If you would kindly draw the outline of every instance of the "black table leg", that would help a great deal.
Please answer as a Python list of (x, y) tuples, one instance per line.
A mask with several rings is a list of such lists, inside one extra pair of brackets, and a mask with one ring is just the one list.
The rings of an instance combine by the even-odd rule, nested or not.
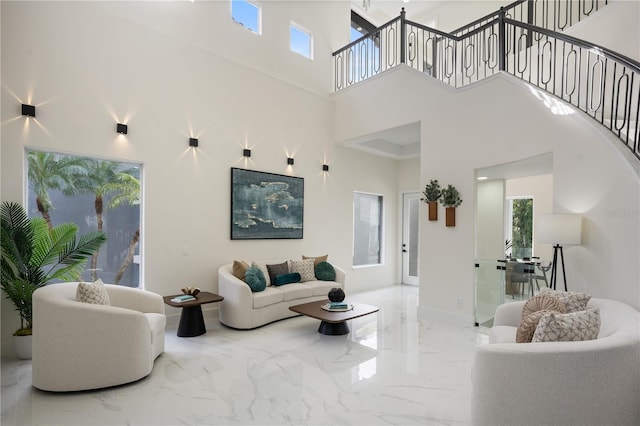
[(318, 332), (325, 335), (341, 335), (348, 334), (350, 330), (346, 321), (336, 323), (332, 323), (321, 321)]
[(182, 310), (179, 326), (177, 334), (180, 337), (194, 337), (206, 333), (206, 330), (202, 310), (200, 305), (197, 306), (183, 307)]

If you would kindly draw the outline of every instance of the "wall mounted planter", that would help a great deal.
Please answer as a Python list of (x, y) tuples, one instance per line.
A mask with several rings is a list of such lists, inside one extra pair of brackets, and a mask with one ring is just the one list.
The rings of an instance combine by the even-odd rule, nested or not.
[(428, 205), (428, 220), (431, 221), (437, 221), (438, 219), (438, 202), (436, 201), (431, 201), (427, 203)]
[(454, 207), (446, 207), (446, 214), (445, 223), (447, 227), (455, 227), (455, 218), (456, 208)]

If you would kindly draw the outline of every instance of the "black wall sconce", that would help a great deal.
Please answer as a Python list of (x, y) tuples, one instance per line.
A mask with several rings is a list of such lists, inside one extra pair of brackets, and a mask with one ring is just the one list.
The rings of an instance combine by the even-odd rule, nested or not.
[(26, 116), (35, 117), (36, 115), (36, 107), (32, 105), (24, 104), (22, 104), (22, 115)]
[(322, 170), (326, 172), (329, 171), (329, 165), (325, 164), (324, 165), (323, 163)]
[(294, 158), (290, 157), (288, 157), (287, 160), (287, 164), (289, 165), (293, 165), (294, 163)]
[(125, 124), (117, 123), (117, 133), (122, 134), (127, 134), (128, 132), (128, 126)]
[(189, 138), (189, 146), (192, 147), (198, 147), (199, 143), (199, 142), (197, 138)]
[(249, 149), (243, 149), (243, 156), (246, 157), (251, 157), (251, 150)]

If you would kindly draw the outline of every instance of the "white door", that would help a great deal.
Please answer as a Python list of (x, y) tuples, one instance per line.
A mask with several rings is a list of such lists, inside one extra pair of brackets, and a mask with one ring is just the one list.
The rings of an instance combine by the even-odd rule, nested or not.
[(402, 251), (402, 284), (419, 285), (419, 230), (420, 192), (403, 193), (403, 226)]

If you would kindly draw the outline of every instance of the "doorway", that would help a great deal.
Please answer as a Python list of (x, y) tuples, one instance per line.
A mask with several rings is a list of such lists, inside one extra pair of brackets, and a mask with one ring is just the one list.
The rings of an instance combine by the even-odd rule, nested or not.
[(421, 194), (418, 192), (408, 192), (403, 194), (403, 210), (402, 233), (402, 284), (419, 285), (419, 224), (420, 198)]

